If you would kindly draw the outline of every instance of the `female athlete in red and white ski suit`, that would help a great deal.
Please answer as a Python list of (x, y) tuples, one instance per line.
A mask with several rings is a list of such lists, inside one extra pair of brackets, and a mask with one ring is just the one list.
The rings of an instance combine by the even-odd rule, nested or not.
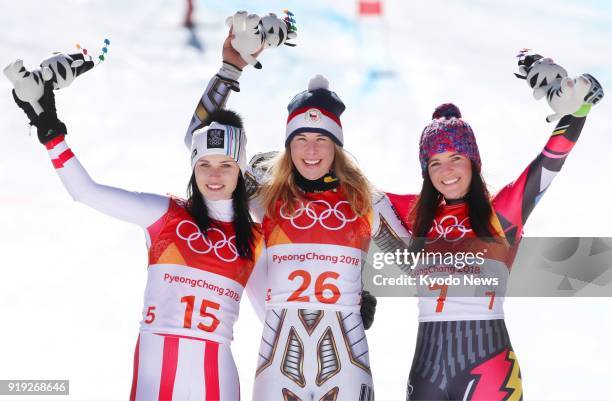
[(233, 327), (239, 312), (239, 304), (245, 287), (258, 313), (263, 314), (263, 305), (265, 278), (261, 277), (266, 263), (264, 245), (259, 233), (254, 248), (255, 262), (238, 257), (234, 238), (232, 200), (206, 201), (209, 215), (214, 223), (205, 237), (185, 208), (185, 201), (177, 198), (146, 193), (132, 192), (99, 184), (93, 181), (61, 136), (46, 144), (54, 166), (61, 180), (73, 199), (108, 215), (139, 226), (145, 231), (148, 253), (148, 278), (145, 291), (143, 313), (134, 359), (134, 374), (130, 400), (220, 400), (235, 401), (239, 399), (239, 386), (238, 375), (230, 349)]

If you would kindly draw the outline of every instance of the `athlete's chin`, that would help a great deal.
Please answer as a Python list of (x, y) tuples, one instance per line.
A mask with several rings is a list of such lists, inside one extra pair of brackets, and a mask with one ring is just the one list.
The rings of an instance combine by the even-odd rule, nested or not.
[(202, 193), (203, 197), (209, 201), (215, 201), (231, 199), (231, 191), (229, 194), (227, 190), (207, 190), (209, 189), (202, 191)]
[(324, 176), (324, 173), (317, 173), (313, 174), (303, 175), (306, 179), (311, 181), (315, 181), (319, 179)]
[(298, 169), (298, 171), (302, 176), (308, 180), (310, 180), (314, 181), (319, 179), (325, 175), (327, 171), (325, 170), (327, 169), (317, 168), (313, 168), (309, 166), (302, 166), (302, 168)]
[(458, 185), (462, 182), (456, 182), (456, 183), (449, 185), (443, 183), (439, 183), (435, 186), (438, 191), (443, 195), (445, 199), (449, 199), (450, 200), (463, 198), (467, 193), (469, 188), (465, 187), (462, 185)]
[(446, 200), (454, 200), (463, 198), (467, 194), (467, 190), (461, 189), (456, 189), (458, 190), (453, 190), (449, 191), (449, 190), (440, 191)]

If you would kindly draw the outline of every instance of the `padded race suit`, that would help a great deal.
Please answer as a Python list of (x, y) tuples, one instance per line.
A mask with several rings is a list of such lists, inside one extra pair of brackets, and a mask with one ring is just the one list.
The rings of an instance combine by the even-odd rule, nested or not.
[[(490, 224), (497, 234), (497, 243), (485, 242), (477, 238), (471, 228), (466, 202), (442, 204), (435, 213), (433, 224), (426, 241), (425, 251), (473, 251), (487, 249), (483, 265), (469, 266), (460, 270), (453, 266), (435, 265), (418, 265), (411, 274), (418, 276), (427, 275), (438, 277), (458, 276), (497, 277), (501, 284), (488, 288), (478, 287), (471, 296), (454, 293), (456, 286), (434, 285), (419, 286), (419, 326), (417, 343), (408, 385), (407, 398), (413, 400), (522, 400), (522, 390), (520, 372), (504, 322), (503, 304), (505, 285), (528, 217), (564, 163), (580, 134), (586, 118), (567, 115), (560, 120), (542, 151), (514, 182), (504, 187), (491, 201), (494, 211)], [(387, 194), (410, 232), (412, 227), (408, 216), (417, 196)]]
[(74, 199), (115, 218), (139, 225), (145, 232), (148, 250), (148, 277), (144, 298), (143, 319), (140, 324), (140, 333), (135, 352), (133, 382), (130, 400), (220, 400), (235, 401), (239, 399), (239, 385), (237, 372), (230, 349), (233, 327), (238, 316), (240, 300), (245, 287), (263, 320), (265, 293), (265, 278), (261, 276), (265, 262), (265, 250), (261, 234), (257, 238), (254, 249), (255, 261), (249, 261), (238, 257), (235, 245), (232, 200), (206, 202), (214, 226), (208, 229), (206, 239), (185, 208), (185, 201), (160, 195), (131, 192), (98, 184), (92, 180), (61, 136), (47, 144), (50, 157), (63, 184)]
[(307, 192), (295, 211), (289, 214), (279, 202), (277, 217), (265, 216), (262, 224), (268, 254), (267, 274), (269, 287), (266, 318), (254, 388), (253, 401), (316, 400), (369, 401), (375, 399), (370, 369), (367, 340), (359, 311), (362, 287), (361, 274), (362, 264), (372, 238), (393, 224), (404, 238), (407, 234), (398, 221), (387, 198), (383, 197), (374, 202), (374, 211), (365, 216), (358, 216), (350, 208), (340, 185), (337, 189), (316, 193)]

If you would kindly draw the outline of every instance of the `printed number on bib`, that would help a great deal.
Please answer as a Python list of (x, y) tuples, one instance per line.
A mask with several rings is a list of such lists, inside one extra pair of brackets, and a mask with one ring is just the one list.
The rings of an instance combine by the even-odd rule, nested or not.
[[(219, 310), (220, 306), (219, 304), (202, 298), (199, 315), (211, 323), (205, 324), (201, 322), (196, 325), (198, 329), (208, 332), (212, 332), (217, 328), (220, 323), (219, 319), (214, 315), (206, 310), (209, 309)], [(183, 327), (186, 328), (191, 329), (195, 302), (195, 296), (185, 296), (181, 298), (181, 303), (185, 303), (185, 310)]]
[[(437, 300), (436, 309), (436, 313), (441, 313), (444, 307), (444, 303), (447, 297), (448, 285), (431, 284), (428, 288), (433, 291), (440, 290), (440, 294)], [(485, 295), (490, 297), (488, 309), (492, 311), (495, 298), (495, 291), (486, 291)]]
[(156, 317), (155, 312), (156, 307), (154, 306), (149, 306), (147, 310), (146, 317), (146, 319), (144, 319), (144, 323), (149, 324), (153, 323)]
[(491, 297), (488, 308), (490, 310), (492, 310), (494, 301), (495, 299), (495, 291), (488, 291), (484, 294)]
[[(316, 299), (321, 303), (332, 304), (336, 303), (340, 297), (340, 290), (335, 284), (328, 282), (326, 284), (325, 280), (330, 279), (338, 279), (340, 275), (336, 272), (329, 271), (325, 271), (318, 276), (315, 281), (315, 290), (314, 294)], [(303, 279), (300, 285), (288, 298), (287, 301), (292, 302), (310, 302), (310, 297), (301, 294), (308, 289), (312, 281), (311, 274), (304, 270), (295, 270), (288, 276), (289, 280), (293, 281), (299, 278)], [(331, 293), (330, 297), (325, 295)]]
[(444, 284), (445, 285), (435, 284), (430, 284), (429, 289), (433, 291), (437, 290), (441, 290), (439, 296), (437, 300), (436, 309), (436, 313), (441, 313), (443, 309), (447, 294), (448, 289), (448, 285)]

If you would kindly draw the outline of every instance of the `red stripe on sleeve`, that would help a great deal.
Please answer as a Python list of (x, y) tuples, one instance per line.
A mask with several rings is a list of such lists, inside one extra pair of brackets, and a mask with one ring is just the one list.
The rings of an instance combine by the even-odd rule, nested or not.
[(51, 160), (53, 164), (56, 169), (62, 168), (64, 167), (64, 163), (71, 159), (74, 155), (70, 148), (68, 149), (63, 152), (56, 158)]
[(46, 143), (45, 142), (45, 147), (49, 150), (53, 149), (56, 145), (64, 141), (65, 135), (61, 135), (53, 139)]
[(51, 159), (52, 163), (55, 169), (58, 169), (63, 167), (63, 165), (60, 160), (56, 159)]
[(59, 155), (58, 158), (62, 164), (63, 164), (69, 160), (73, 157), (74, 157), (74, 154), (71, 149), (67, 149)]
[(574, 147), (575, 143), (562, 136), (554, 136), (550, 138), (545, 147), (545, 149), (553, 151), (559, 153), (567, 153)]

